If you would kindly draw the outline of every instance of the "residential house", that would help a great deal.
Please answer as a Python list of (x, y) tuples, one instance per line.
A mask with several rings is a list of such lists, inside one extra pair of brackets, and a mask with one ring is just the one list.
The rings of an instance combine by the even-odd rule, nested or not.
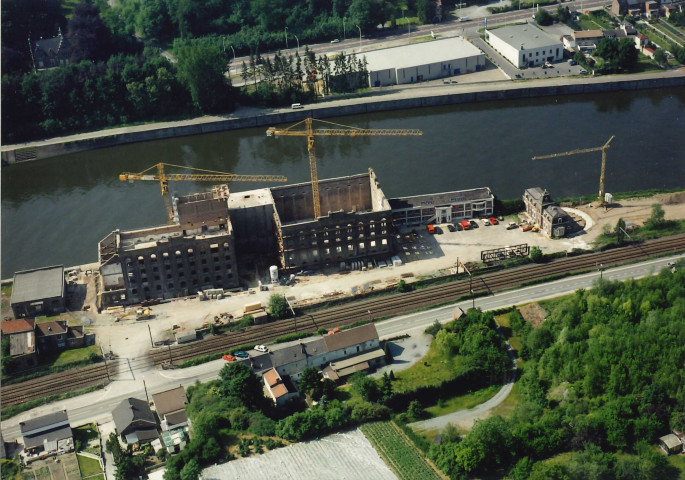
[(571, 232), (575, 229), (575, 224), (570, 216), (560, 207), (556, 205), (547, 191), (539, 187), (533, 187), (525, 190), (523, 198), (527, 213), (533, 223), (539, 226), (541, 231), (551, 238), (562, 237)]
[(30, 52), (33, 60), (34, 69), (39, 70), (56, 67), (60, 65), (64, 65), (69, 63), (70, 56), (69, 47), (69, 41), (63, 36), (60, 29), (57, 36), (51, 38), (35, 40), (29, 39)]
[(288, 377), (284, 380), (275, 369), (272, 368), (264, 373), (263, 378), (266, 390), (274, 402), (278, 407), (283, 407), (288, 400), (292, 398), (296, 398), (299, 394), (289, 382)]
[(365, 325), (340, 332), (327, 335), (323, 337), (328, 353), (328, 362), (350, 357), (358, 354), (367, 352), (378, 349), (380, 343), (378, 333), (375, 324), (371, 323)]
[(583, 31), (573, 31), (573, 38), (578, 48), (596, 48), (600, 40), (604, 38), (604, 34), (602, 30), (587, 30)]
[(664, 16), (668, 17), (672, 14), (678, 12), (683, 12), (685, 9), (685, 1), (670, 2), (662, 1), (661, 4), (664, 11)]
[(648, 18), (657, 18), (659, 15), (660, 7), (659, 3), (653, 0), (652, 0), (645, 2), (645, 16)]
[(185, 407), (188, 403), (188, 399), (183, 386), (178, 387), (151, 395), (163, 431), (179, 429), (189, 425), (189, 420), (186, 414)]
[(314, 337), (316, 338), (305, 339), (293, 344), (286, 345), (281, 348), (275, 348), (271, 350), (271, 362), (273, 366), (281, 376), (289, 376), (296, 380), (299, 379), (300, 374), (308, 367), (319, 367), (332, 358), (327, 357), (328, 352), (323, 337)]
[(13, 287), (11, 298), (11, 307), (16, 318), (34, 318), (41, 315), (52, 315), (64, 312), (65, 308), (65, 291), (66, 285), (64, 275), (64, 269), (62, 265), (17, 272), (14, 276)]
[(148, 403), (145, 401), (134, 398), (128, 398), (119, 403), (112, 412), (112, 414), (117, 432), (122, 439), (128, 444), (133, 444), (148, 443), (159, 437), (157, 430), (157, 423)]
[(68, 326), (66, 321), (51, 321), (36, 324), (36, 336), (38, 347), (41, 352), (51, 352), (65, 349), (82, 347), (86, 344), (82, 326)]
[(378, 348), (367, 352), (347, 359), (336, 362), (332, 362), (322, 370), (325, 377), (335, 381), (343, 380), (348, 377), (359, 371), (364, 371), (381, 366), (385, 365), (385, 353), (382, 349)]
[(649, 39), (643, 34), (638, 34), (635, 38), (636, 48), (642, 52), (643, 48), (648, 46), (649, 44)]
[(66, 410), (47, 415), (22, 422), (19, 424), (24, 446), (24, 452), (33, 455), (43, 455), (53, 453), (62, 453), (71, 451), (74, 447), (73, 436)]
[(10, 342), (10, 355), (12, 359), (12, 365), (13, 369), (20, 370), (32, 367), (38, 365), (38, 351), (36, 347), (35, 326), (35, 319), (20, 319), (5, 321), (1, 322), (0, 326), (1, 332), (3, 337), (8, 337)]
[(644, 47), (642, 50), (642, 53), (652, 59), (654, 59), (655, 51), (653, 48), (648, 47)]
[(618, 16), (629, 14), (637, 17), (643, 9), (645, 0), (612, 0), (611, 11), (613, 15)]
[(626, 35), (627, 36), (633, 36), (637, 35), (637, 31), (633, 25), (629, 22), (623, 20), (620, 25), (619, 27)]

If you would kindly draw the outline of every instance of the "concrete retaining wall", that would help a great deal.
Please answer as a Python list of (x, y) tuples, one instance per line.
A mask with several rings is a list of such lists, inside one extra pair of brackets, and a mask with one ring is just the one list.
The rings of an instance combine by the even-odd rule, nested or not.
[(331, 107), (314, 105), (305, 110), (280, 113), (273, 113), (238, 119), (230, 119), (172, 127), (161, 128), (108, 135), (105, 130), (100, 137), (46, 145), (28, 146), (2, 151), (2, 161), (4, 165), (49, 158), (92, 149), (110, 147), (124, 144), (184, 136), (205, 134), (228, 130), (247, 128), (266, 127), (284, 123), (294, 123), (310, 116), (317, 118), (327, 118), (395, 110), (501, 100), (506, 100), (535, 97), (596, 93), (668, 87), (685, 86), (685, 76), (636, 80), (617, 80), (594, 83), (575, 83), (566, 85), (518, 87), (503, 89), (494, 87), (478, 92), (459, 93), (389, 100), (365, 101), (363, 97), (358, 104)]

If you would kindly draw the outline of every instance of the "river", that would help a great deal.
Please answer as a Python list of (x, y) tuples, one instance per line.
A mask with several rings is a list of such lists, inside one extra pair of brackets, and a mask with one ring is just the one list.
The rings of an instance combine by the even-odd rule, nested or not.
[[(601, 156), (599, 152), (534, 162), (531, 156), (602, 146), (612, 134), (616, 136), (607, 155), (606, 192), (685, 186), (685, 87), (482, 103), (346, 117), (331, 121), (364, 128), (418, 128), (424, 132), (422, 137), (320, 137), (315, 140), (320, 179), (361, 173), (373, 167), (388, 198), (488, 186), (501, 199), (517, 198), (529, 186), (546, 187), (554, 197), (597, 193)], [(117, 179), (122, 171), (138, 172), (158, 162), (243, 174), (286, 174), (289, 183), (308, 182), (309, 172), (305, 138), (295, 137), (269, 138), (259, 128), (125, 145), (2, 168), (2, 278), (9, 278), (18, 270), (57, 264), (68, 266), (97, 261), (97, 242), (115, 228), (130, 229), (165, 223), (165, 211), (158, 184), (149, 182), (124, 183)], [(170, 189), (181, 194), (202, 190), (206, 185), (177, 181)], [(236, 191), (264, 187), (268, 184), (234, 183), (230, 187)]]

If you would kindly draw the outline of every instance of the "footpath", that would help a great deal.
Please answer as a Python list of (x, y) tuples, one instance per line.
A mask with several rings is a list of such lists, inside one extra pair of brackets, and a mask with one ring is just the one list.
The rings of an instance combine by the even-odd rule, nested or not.
[(460, 83), (446, 83), (439, 80), (419, 85), (382, 87), (366, 93), (325, 98), (300, 110), (292, 110), (288, 108), (263, 108), (241, 107), (226, 115), (205, 116), (179, 121), (154, 123), (108, 129), (1, 147), (3, 165), (53, 157), (75, 152), (130, 143), (244, 128), (253, 128), (300, 121), (307, 117), (326, 118), (394, 110), (454, 104), (571, 94), (585, 94), (615, 91), (680, 86), (685, 85), (685, 67), (677, 69), (633, 75), (589, 77), (561, 77), (535, 80), (513, 81), (506, 79), (499, 69), (455, 77)]

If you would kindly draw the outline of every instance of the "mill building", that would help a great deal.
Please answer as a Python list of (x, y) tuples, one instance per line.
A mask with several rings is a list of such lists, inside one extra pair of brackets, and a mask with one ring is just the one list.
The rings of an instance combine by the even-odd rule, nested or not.
[(548, 192), (539, 187), (533, 187), (525, 190), (523, 198), (527, 213), (533, 223), (539, 226), (541, 231), (551, 238), (563, 237), (574, 231), (576, 225), (571, 216), (554, 202)]
[(207, 192), (174, 198), (174, 224), (124, 232), (116, 230), (99, 242), (100, 277), (98, 283), (98, 306), (128, 305), (154, 299), (166, 299), (191, 295), (208, 288), (233, 289), (239, 285), (235, 256), (234, 236), (228, 208), (228, 190), (224, 185)]

